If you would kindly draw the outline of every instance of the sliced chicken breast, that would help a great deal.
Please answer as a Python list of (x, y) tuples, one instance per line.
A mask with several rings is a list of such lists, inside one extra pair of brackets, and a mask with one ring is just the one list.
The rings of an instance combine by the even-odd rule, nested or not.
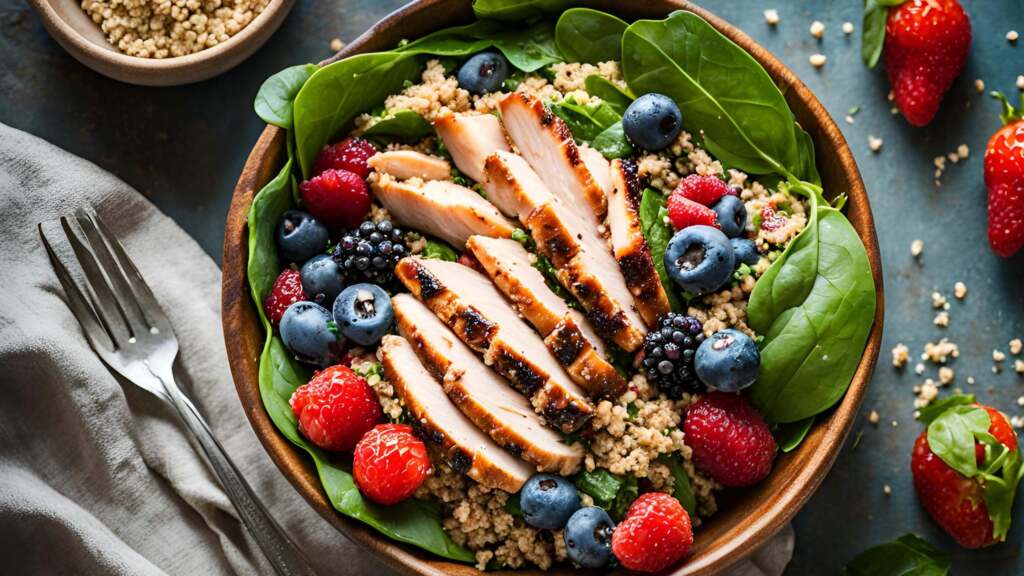
[(466, 239), (473, 234), (479, 234), (498, 237), (510, 237), (516, 227), (493, 206), (474, 191), (446, 180), (434, 180), (424, 183), (416, 179), (400, 182), (388, 174), (378, 174), (372, 185), (375, 196), (401, 224), (437, 237), (460, 249), (464, 247)]
[(608, 198), (608, 224), (613, 252), (627, 286), (634, 298), (638, 311), (648, 326), (653, 328), (662, 316), (671, 311), (667, 294), (654, 266), (649, 247), (643, 233), (639, 215), (639, 207), (641, 192), (636, 163), (631, 160), (612, 160), (609, 171), (611, 187)]
[(441, 383), (430, 374), (417, 357), (411, 344), (401, 336), (387, 335), (382, 340), (380, 350), (385, 377), (394, 387), (403, 404), (412, 416), (412, 423), (421, 438), (437, 447), (452, 469), (488, 487), (501, 489), (511, 493), (517, 492), (532, 474), (532, 469), (526, 462), (515, 457), (501, 448), (488, 436), (479, 430), (448, 398)]
[(597, 227), (602, 226), (607, 210), (607, 202), (604, 194), (583, 161), (569, 129), (563, 121), (548, 110), (537, 97), (517, 92), (508, 95), (500, 103), (503, 125), (522, 156), (526, 159), (551, 191), (583, 219)]
[(451, 166), (445, 159), (412, 150), (394, 150), (377, 153), (368, 160), (369, 166), (379, 172), (389, 174), (400, 180), (415, 178), (426, 180), (445, 180), (451, 176)]
[(503, 132), (501, 123), (497, 117), (491, 114), (448, 113), (435, 119), (434, 126), (452, 157), (459, 170), (478, 182), (484, 182), (483, 169), (485, 159), (494, 152), (511, 150)]
[(567, 433), (576, 431), (592, 416), (593, 410), (584, 392), (572, 380), (535, 332), (523, 322), (502, 295), (485, 276), (464, 265), (440, 260), (408, 257), (399, 262), (395, 270), (399, 280), (468, 346), (483, 355), (485, 363), (508, 380), (521, 392), (531, 398), (534, 408), (546, 418), (551, 425)]
[(540, 471), (557, 473), (568, 476), (578, 470), (583, 457), (582, 447), (577, 444), (571, 446), (564, 443), (558, 433), (545, 425), (543, 418), (533, 411), (528, 401), (485, 365), (472, 350), (460, 341), (430, 310), (411, 295), (399, 294), (391, 299), (399, 331), (412, 345), (419, 359), (435, 379), (440, 380), (449, 399), (482, 431), (489, 435), (500, 447), (532, 464)]
[(517, 241), (473, 236), (467, 242), (467, 248), (479, 261), (494, 284), (508, 299), (517, 312), (529, 322), (544, 339), (544, 343), (574, 381), (593, 397), (617, 396), (625, 391), (626, 382), (605, 357), (607, 353), (603, 344), (582, 314), (573, 310), (548, 287), (542, 275), (530, 262), (530, 255)]
[(537, 174), (521, 156), (508, 152), (498, 151), (486, 158), (484, 165), (484, 185), (488, 200), (507, 216), (518, 219), (525, 223), (536, 208), (550, 201), (553, 195)]

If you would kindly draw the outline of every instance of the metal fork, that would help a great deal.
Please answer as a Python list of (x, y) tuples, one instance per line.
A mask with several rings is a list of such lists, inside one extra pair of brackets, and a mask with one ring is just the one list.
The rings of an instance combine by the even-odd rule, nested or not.
[(208, 424), (182, 388), (175, 382), (172, 367), (178, 351), (178, 342), (165, 313), (120, 243), (96, 214), (79, 209), (74, 218), (84, 234), (84, 242), (73, 229), (70, 217), (60, 217), (60, 224), (85, 277), (86, 295), (82, 292), (54, 250), (41, 222), (38, 227), (42, 241), (67, 296), (67, 304), (82, 327), (88, 341), (97, 354), (110, 369), (173, 406), (199, 445), (242, 520), (279, 576), (316, 576), (306, 559), (268, 512), (213, 434)]

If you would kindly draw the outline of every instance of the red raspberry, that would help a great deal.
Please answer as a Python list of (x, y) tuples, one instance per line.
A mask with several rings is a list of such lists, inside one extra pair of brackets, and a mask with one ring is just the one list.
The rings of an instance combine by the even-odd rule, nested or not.
[(690, 517), (678, 500), (668, 494), (652, 492), (641, 495), (631, 504), (624, 519), (615, 529), (612, 539), (612, 550), (622, 566), (630, 570), (645, 572), (658, 572), (674, 564), (686, 556), (693, 541), (693, 535)]
[(694, 225), (705, 225), (718, 227), (717, 214), (711, 209), (701, 204), (686, 198), (679, 194), (674, 193), (669, 196), (667, 203), (667, 210), (670, 221), (675, 229), (679, 230)]
[(678, 194), (688, 199), (708, 207), (712, 206), (723, 196), (730, 192), (726, 183), (717, 177), (709, 175), (704, 176), (696, 174), (690, 174), (681, 180), (673, 192), (673, 195)]
[(377, 426), (365, 434), (356, 447), (353, 456), (353, 476), (361, 493), (378, 504), (389, 505), (405, 500), (416, 491), (428, 475), (431, 465), (424, 443), (415, 436), (411, 427), (404, 424), (385, 424)]
[(325, 146), (320, 152), (314, 162), (312, 173), (315, 176), (320, 174), (329, 169), (343, 169), (355, 173), (361, 178), (366, 178), (370, 172), (370, 168), (368, 164), (368, 159), (378, 152), (372, 143), (359, 138), (349, 137), (336, 144)]
[(364, 180), (355, 173), (341, 169), (329, 169), (299, 185), (301, 196), (308, 211), (332, 230), (356, 228), (369, 212), (371, 200)]
[(316, 373), (310, 382), (297, 388), (291, 397), (290, 404), (297, 419), (299, 429), (305, 437), (321, 448), (331, 451), (351, 451), (363, 435), (382, 419), (382, 412), (377, 397), (366, 381), (345, 365), (335, 365)]
[(271, 323), (276, 329), (288, 307), (295, 302), (308, 300), (302, 288), (300, 273), (296, 270), (287, 267), (276, 279), (270, 293), (265, 299), (263, 304), (266, 317)]
[(761, 415), (749, 405), (741, 395), (718, 392), (710, 392), (688, 407), (684, 428), (686, 443), (693, 449), (693, 463), (722, 485), (730, 487), (742, 487), (757, 483), (770, 473), (777, 448), (776, 442)]

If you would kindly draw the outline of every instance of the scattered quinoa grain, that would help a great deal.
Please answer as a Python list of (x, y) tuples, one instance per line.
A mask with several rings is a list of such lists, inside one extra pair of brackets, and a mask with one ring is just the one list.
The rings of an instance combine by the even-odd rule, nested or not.
[(877, 425), (880, 420), (880, 416), (878, 412), (874, 410), (871, 410), (868, 416), (868, 421), (872, 424)]
[(868, 146), (870, 151), (876, 153), (880, 151), (884, 143), (883, 139), (870, 134), (868, 137)]
[(883, 493), (887, 496), (888, 496), (892, 494), (892, 489), (890, 485), (887, 484), (883, 486)]
[(937, 364), (946, 364), (949, 358), (955, 358), (959, 357), (959, 349), (958, 345), (944, 338), (937, 343), (930, 342), (925, 345), (921, 360), (928, 360)]
[(1020, 416), (1012, 416), (1011, 419), (1011, 425), (1015, 428), (1024, 428), (1024, 417)]
[(979, 93), (983, 93), (985, 89), (985, 84), (983, 80), (979, 78), (974, 81), (974, 85), (977, 92)]
[(894, 420), (891, 422), (891, 426), (895, 428), (896, 426), (897, 428), (899, 424), (898, 421)]
[(914, 370), (917, 375), (920, 375), (924, 373), (925, 369), (925, 365), (922, 363), (917, 363)]
[(1019, 33), (1015, 30), (1011, 30), (1006, 33), (1006, 40), (1011, 43), (1015, 43), (1019, 37)]
[(842, 26), (842, 30), (845, 35), (851, 35), (854, 31), (854, 24), (851, 22), (844, 22)]
[(942, 311), (937, 314), (933, 320), (933, 324), (939, 327), (945, 328), (949, 326), (950, 319), (948, 312)]
[(1008, 345), (1010, 353), (1014, 355), (1019, 355), (1024, 349), (1024, 341), (1018, 338), (1011, 340)]
[(961, 281), (955, 283), (954, 290), (954, 296), (958, 299), (964, 299), (967, 295), (968, 292), (966, 284)]
[(1016, 359), (1014, 362), (1014, 369), (1016, 373), (1020, 374), (1024, 374), (1024, 360)]
[(924, 245), (924, 241), (920, 239), (916, 239), (912, 241), (910, 250), (913, 257), (919, 257), (923, 253)]
[(993, 361), (997, 362), (1001, 362), (1005, 360), (1006, 356), (1003, 352), (995, 348), (992, 353), (992, 357)]
[(938, 309), (942, 309), (947, 303), (947, 298), (937, 291), (933, 291), (931, 295), (931, 299), (933, 308)]
[(969, 376), (966, 380), (968, 385), (973, 385), (976, 383), (976, 379), (972, 376)]
[(845, 116), (844, 121), (849, 124), (854, 124), (855, 121), (853, 116), (849, 114)]
[(811, 35), (817, 39), (821, 39), (823, 37), (825, 30), (825, 24), (819, 21), (814, 21), (810, 26), (809, 30)]
[(763, 12), (765, 20), (769, 25), (773, 26), (779, 23), (780, 19), (779, 12), (775, 9), (768, 9)]
[(331, 51), (336, 52), (340, 51), (344, 47), (345, 43), (339, 38), (335, 38), (330, 41), (329, 47)]
[(909, 349), (904, 343), (899, 343), (891, 350), (893, 366), (897, 368), (903, 368), (909, 360)]
[(1024, 75), (1018, 75), (1016, 79), (1016, 87), (1020, 90), (1024, 91)]
[(809, 61), (812, 66), (816, 68), (821, 68), (826, 64), (827, 58), (824, 54), (817, 53), (813, 54), (809, 57)]
[(955, 377), (955, 373), (953, 369), (946, 366), (944, 366), (939, 369), (938, 375), (939, 379), (939, 383), (943, 386), (948, 385), (954, 381)]

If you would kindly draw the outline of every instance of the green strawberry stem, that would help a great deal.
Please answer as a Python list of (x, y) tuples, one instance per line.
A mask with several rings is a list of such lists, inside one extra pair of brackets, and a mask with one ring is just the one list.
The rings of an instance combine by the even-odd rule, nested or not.
[(1013, 107), (1005, 96), (1000, 92), (994, 91), (989, 94), (1002, 103), (1002, 110), (1000, 117), (1004, 125), (1007, 125), (1020, 120), (1024, 119), (1024, 92), (1021, 92), (1020, 97), (1021, 101), (1017, 109)]

